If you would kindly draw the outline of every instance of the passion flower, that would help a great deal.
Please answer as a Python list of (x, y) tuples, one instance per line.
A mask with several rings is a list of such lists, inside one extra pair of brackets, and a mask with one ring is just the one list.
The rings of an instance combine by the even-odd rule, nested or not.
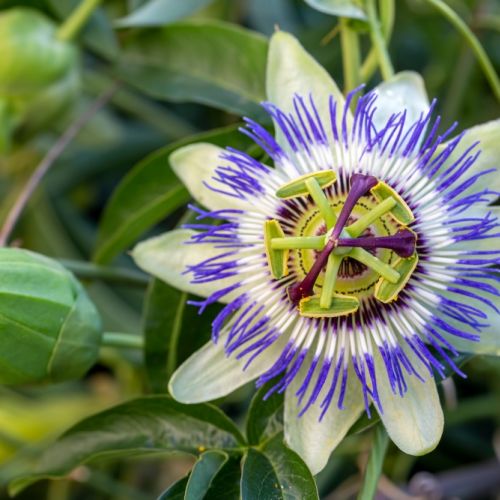
[[(444, 422), (434, 378), (445, 377), (445, 365), (464, 376), (451, 359), (461, 351), (498, 353), (498, 274), (490, 269), (498, 260), (498, 249), (494, 245), (498, 224), (489, 203), (499, 195), (487, 182), (495, 168), (481, 168), (479, 143), (463, 147), (463, 133), (449, 140), (455, 126), (439, 135), (439, 117), (433, 118), (436, 102), (429, 105), (419, 77), (407, 72), (361, 96), (358, 88), (344, 99), (333, 82), (291, 36), (280, 32), (271, 38), (268, 72), (268, 94), (271, 101), (263, 104), (275, 123), (276, 138), (255, 121), (247, 120), (243, 132), (252, 138), (274, 163), (271, 167), (240, 151), (199, 144), (179, 149), (170, 158), (173, 168), (205, 209), (194, 206), (198, 222), (138, 245), (133, 253), (138, 265), (174, 285), (207, 298), (194, 302), (201, 310), (215, 301), (227, 303), (212, 324), (212, 342), (193, 354), (174, 374), (169, 383), (170, 393), (181, 402), (191, 403), (220, 398), (254, 378), (258, 387), (269, 382), (269, 395), (276, 391), (285, 394), (285, 437), (287, 444), (301, 455), (315, 473), (323, 468), (331, 452), (364, 410), (369, 416), (374, 406), (396, 446), (409, 454), (424, 454), (438, 445)], [(349, 109), (357, 96), (353, 114)]]

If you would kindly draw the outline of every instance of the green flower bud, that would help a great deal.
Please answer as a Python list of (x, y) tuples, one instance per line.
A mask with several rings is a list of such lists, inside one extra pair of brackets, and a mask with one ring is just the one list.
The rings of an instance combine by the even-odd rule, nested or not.
[(5, 137), (0, 143), (0, 152), (6, 149), (7, 140), (14, 127), (21, 125), (32, 132), (50, 121), (75, 99), (78, 94), (80, 82), (78, 52), (77, 48), (69, 42), (57, 39), (57, 25), (41, 12), (27, 8), (14, 8), (0, 13), (0, 100), (8, 105), (9, 122), (0, 122), (0, 135)]
[(81, 285), (69, 271), (53, 260), (38, 254), (26, 250), (6, 248), (0, 248), (0, 383), (7, 384), (33, 383), (46, 381), (57, 382), (81, 377), (96, 361), (101, 339), (101, 322), (98, 312)]
[(75, 65), (77, 58), (76, 48), (70, 43), (58, 40), (56, 36), (57, 27), (51, 20), (41, 13), (35, 10), (24, 8), (15, 8), (0, 13), (0, 35), (1, 45), (0, 72), (0, 93), (4, 96), (16, 96), (28, 94), (42, 90), (64, 77)]

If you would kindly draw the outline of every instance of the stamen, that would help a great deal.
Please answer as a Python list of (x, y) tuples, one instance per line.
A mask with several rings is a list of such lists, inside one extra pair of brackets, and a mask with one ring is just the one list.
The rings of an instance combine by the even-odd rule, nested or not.
[(271, 241), (271, 249), (307, 249), (322, 250), (325, 245), (325, 236), (312, 236), (308, 237), (287, 237), (273, 238)]
[(350, 234), (352, 238), (356, 238), (375, 221), (393, 208), (397, 204), (396, 200), (392, 197), (385, 198), (385, 200), (375, 207), (369, 212), (361, 217), (354, 223), (346, 227), (347, 232)]
[(306, 186), (310, 194), (317, 206), (319, 210), (325, 221), (327, 229), (329, 230), (333, 227), (336, 222), (336, 217), (330, 205), (330, 204), (317, 180), (314, 178), (310, 178), (305, 181)]
[(400, 276), (396, 283), (384, 278), (380, 279), (375, 288), (374, 296), (378, 300), (385, 303), (391, 302), (397, 299), (399, 293), (404, 287), (410, 278), (418, 263), (418, 257), (415, 252), (411, 257), (407, 259), (403, 258), (398, 260), (394, 265), (393, 268)]
[(328, 170), (306, 174), (283, 185), (276, 191), (276, 197), (283, 199), (290, 199), (309, 194), (308, 188), (306, 184), (308, 180), (315, 179), (321, 188), (326, 188), (335, 182), (336, 178), (335, 172)]
[(372, 191), (372, 193), (379, 202), (381, 202), (388, 198), (392, 197), (396, 200), (396, 204), (391, 211), (391, 215), (400, 223), (406, 225), (414, 221), (414, 216), (411, 210), (405, 202), (393, 188), (383, 182), (379, 182)]
[(277, 220), (268, 220), (264, 226), (264, 241), (266, 252), (267, 261), (273, 275), (276, 279), (280, 279), (288, 274), (288, 249), (280, 250), (272, 248), (272, 240), (278, 238), (284, 238), (284, 233)]
[(325, 273), (325, 277), (323, 285), (322, 292), (320, 298), (320, 307), (327, 309), (330, 307), (335, 286), (336, 280), (338, 273), (342, 260), (342, 256), (338, 256), (330, 253)]
[(361, 248), (353, 248), (349, 255), (351, 257), (371, 268), (379, 274), (384, 278), (391, 283), (397, 283), (400, 277), (400, 274), (390, 266), (371, 254), (367, 251)]

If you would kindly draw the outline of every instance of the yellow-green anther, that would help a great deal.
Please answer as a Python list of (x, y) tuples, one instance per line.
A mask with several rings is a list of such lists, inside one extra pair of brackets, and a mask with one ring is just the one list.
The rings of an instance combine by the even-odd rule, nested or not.
[(321, 171), (308, 173), (282, 185), (276, 192), (276, 197), (283, 199), (290, 199), (301, 196), (306, 196), (309, 192), (306, 183), (307, 180), (312, 178), (316, 179), (321, 188), (325, 188), (336, 182), (336, 175), (334, 171), (330, 170), (325, 170)]
[(396, 200), (396, 205), (391, 210), (391, 214), (399, 223), (406, 225), (411, 223), (415, 218), (410, 208), (406, 203), (392, 187), (383, 182), (379, 181), (377, 185), (372, 188), (371, 192), (380, 203), (391, 197)]
[(325, 236), (312, 236), (310, 237), (283, 237), (273, 238), (271, 241), (271, 247), (273, 250), (284, 249), (307, 249), (322, 250), (325, 245)]
[(397, 283), (400, 277), (400, 273), (395, 270), (389, 265), (385, 263), (367, 251), (362, 248), (356, 247), (358, 248), (353, 248), (349, 255), (351, 257), (367, 266), (372, 269), (379, 274), (384, 278), (391, 283)]
[(317, 295), (303, 298), (299, 304), (299, 312), (301, 316), (314, 318), (337, 317), (344, 316), (356, 312), (359, 307), (359, 300), (354, 296), (338, 294), (334, 294), (332, 302), (329, 308), (322, 308), (320, 305), (320, 300)]
[(361, 235), (366, 228), (367, 228), (380, 217), (395, 207), (397, 202), (392, 196), (387, 198), (379, 204), (374, 208), (360, 218), (355, 222), (346, 228), (347, 231), (353, 239)]
[(376, 299), (382, 302), (387, 303), (391, 302), (397, 299), (398, 295), (410, 278), (418, 263), (418, 257), (416, 253), (409, 258), (400, 258), (394, 265), (394, 269), (400, 273), (400, 278), (397, 283), (391, 283), (383, 278), (380, 279), (375, 287), (374, 295)]
[(335, 225), (336, 217), (329, 202), (316, 178), (308, 178), (305, 182), (307, 188), (316, 205), (324, 219), (327, 227), (327, 229), (331, 229)]
[(274, 220), (269, 220), (264, 223), (264, 242), (268, 263), (274, 278), (279, 279), (287, 275), (288, 273), (288, 264), (287, 264), (289, 253), (287, 249), (280, 250), (272, 248), (272, 240), (277, 238), (284, 239), (284, 233), (278, 221)]
[(333, 297), (333, 294), (338, 273), (342, 260), (342, 256), (340, 256), (333, 254), (330, 254), (326, 268), (322, 291), (320, 297), (320, 308), (330, 308)]

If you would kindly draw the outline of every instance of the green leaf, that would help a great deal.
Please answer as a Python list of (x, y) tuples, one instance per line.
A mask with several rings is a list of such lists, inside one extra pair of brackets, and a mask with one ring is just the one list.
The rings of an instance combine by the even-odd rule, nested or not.
[(152, 396), (135, 399), (83, 420), (69, 430), (45, 450), (33, 470), (10, 483), (10, 493), (15, 494), (30, 484), (42, 478), (62, 478), (77, 466), (97, 458), (127, 457), (176, 451), (197, 454), (202, 450), (213, 448), (235, 449), (244, 443), (244, 439), (232, 421), (216, 407), (207, 404), (183, 405), (166, 396)]
[(211, 482), (214, 477), (226, 462), (228, 458), (227, 454), (218, 450), (204, 452), (195, 464), (191, 472), (187, 485), (184, 500), (203, 500), (207, 491), (210, 487)]
[(249, 449), (244, 460), (241, 487), (242, 500), (276, 500), (281, 499), (292, 500), (296, 499), (311, 500), (319, 498), (316, 485), (313, 476), (301, 458), (294, 452), (286, 447), (283, 442), (283, 437), (281, 433), (268, 442), (259, 450), (253, 448)]
[(241, 496), (240, 493), (241, 473), (240, 456), (230, 456), (228, 460), (224, 463), (212, 480), (210, 486), (205, 495), (204, 500), (219, 500), (222, 498), (225, 500), (240, 500)]
[(240, 485), (241, 477), (240, 456), (230, 456), (219, 450), (204, 453), (194, 466), (192, 472), (187, 476), (178, 481), (169, 487), (157, 500), (193, 500), (198, 498), (205, 500), (240, 500)]
[(144, 310), (144, 326), (145, 346), (144, 351), (146, 372), (152, 389), (157, 393), (163, 393), (167, 391), (167, 381), (175, 368), (175, 356), (177, 352), (177, 344), (182, 324), (182, 320), (188, 294), (178, 291), (157, 279), (153, 279), (146, 294)]
[(122, 55), (115, 69), (115, 75), (154, 98), (179, 102), (195, 102), (212, 106), (237, 114), (255, 117), (267, 117), (259, 103), (265, 99), (265, 73), (267, 49), (267, 40), (261, 35), (242, 28), (216, 21), (198, 20), (168, 26), (164, 28), (146, 30), (135, 33), (128, 38)]
[(165, 393), (167, 389), (167, 381), (178, 366), (183, 361), (210, 339), (211, 322), (220, 309), (217, 305), (209, 306), (202, 315), (198, 315), (194, 306), (186, 305), (189, 295), (166, 284), (160, 280), (153, 279), (146, 294), (144, 312), (145, 358), (145, 368), (152, 390), (157, 393)]
[(336, 16), (357, 19), (366, 20), (367, 17), (362, 6), (362, 0), (305, 0), (308, 5), (317, 10), (324, 13)]
[(264, 454), (256, 449), (250, 448), (247, 453), (243, 462), (242, 485), (242, 490), (241, 492), (243, 500), (271, 500), (284, 498), (282, 493), (277, 475), (270, 462)]
[[(118, 56), (119, 50), (118, 40), (115, 35), (106, 11), (102, 8), (98, 7), (92, 14), (82, 32), (81, 38), (86, 46), (95, 53), (109, 60), (113, 60)], [(61, 20), (66, 19), (77, 6), (81, 3), (80, 0), (48, 0), (48, 4), (55, 14)]]
[(250, 141), (237, 131), (238, 125), (214, 130), (193, 136), (187, 139), (173, 143), (154, 152), (137, 164), (124, 178), (115, 190), (104, 211), (99, 227), (97, 244), (94, 255), (94, 260), (99, 263), (107, 263), (130, 245), (144, 232), (149, 229), (174, 210), (187, 203), (191, 197), (172, 171), (168, 162), (169, 155), (176, 149), (192, 142), (207, 141), (221, 145), (228, 145), (238, 148), (243, 148)]
[(182, 0), (182, 3), (177, 0), (150, 0), (127, 16), (115, 21), (115, 26), (120, 27), (157, 26), (167, 25), (190, 15), (196, 11), (209, 4), (212, 0)]
[(389, 440), (386, 432), (383, 426), (379, 424), (374, 433), (372, 447), (364, 475), (362, 487), (358, 495), (358, 500), (370, 500), (374, 498), (381, 473), (384, 460)]
[(157, 500), (184, 500), (185, 496), (184, 497), (186, 488), (190, 475), (188, 475), (176, 482), (172, 485), (159, 496)]
[(283, 411), (284, 399), (283, 394), (275, 392), (266, 400), (262, 399), (275, 382), (271, 381), (263, 386), (257, 391), (252, 399), (248, 413), (246, 428), (247, 437), (249, 444), (255, 445), (260, 443), (264, 439), (271, 437), (283, 430)]

